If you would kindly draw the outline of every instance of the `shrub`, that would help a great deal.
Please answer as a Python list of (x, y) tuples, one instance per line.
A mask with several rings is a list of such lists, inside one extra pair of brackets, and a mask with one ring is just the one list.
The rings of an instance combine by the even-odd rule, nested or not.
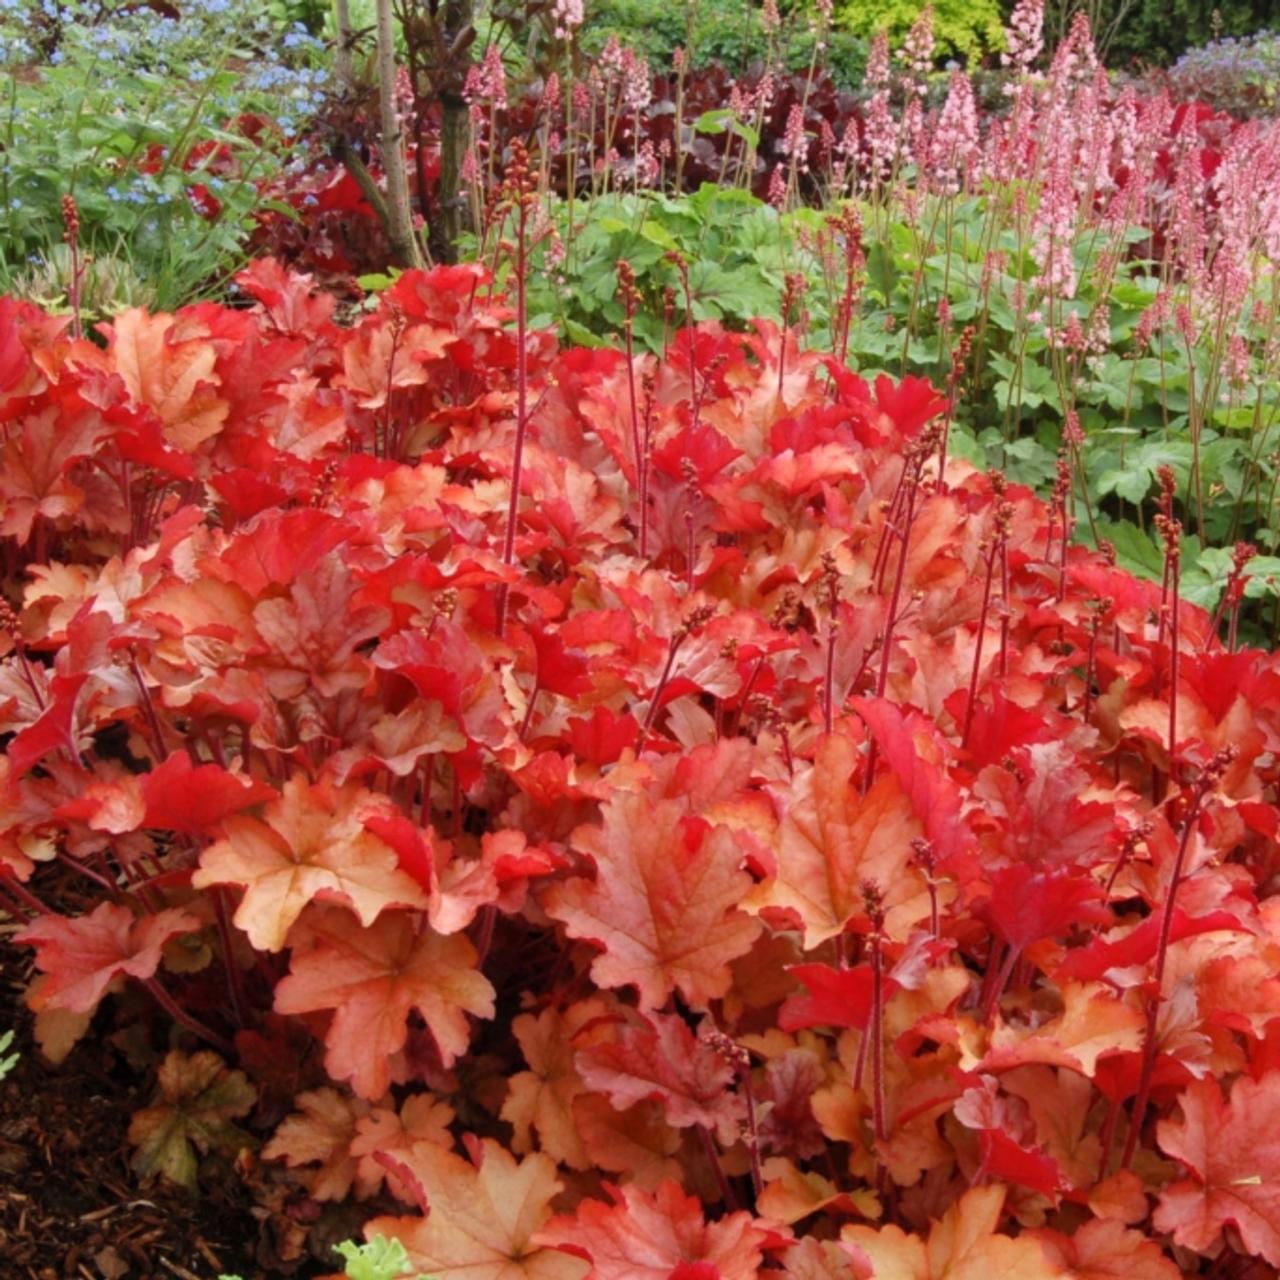
[[(1003, 21), (998, 0), (933, 0), (936, 52), (939, 58), (956, 57), (974, 66), (987, 56), (1003, 47)], [(869, 39), (881, 30), (887, 30), (892, 44), (898, 48), (925, 6), (920, 0), (852, 0), (838, 11), (840, 24), (856, 34)]]

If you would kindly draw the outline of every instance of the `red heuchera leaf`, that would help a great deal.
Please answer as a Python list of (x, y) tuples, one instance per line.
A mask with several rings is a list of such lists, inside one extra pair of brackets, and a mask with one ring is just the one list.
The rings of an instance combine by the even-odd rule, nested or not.
[(944, 862), (960, 853), (972, 839), (961, 821), (961, 797), (959, 787), (947, 776), (937, 731), (927, 722), (906, 716), (900, 708), (885, 698), (857, 698), (852, 704), (874, 734), (881, 758), (894, 773), (920, 821), (937, 857)]
[[(788, 997), (779, 1012), (778, 1026), (787, 1032), (817, 1026), (866, 1028), (872, 1011), (874, 984), (874, 973), (869, 963), (842, 970), (815, 963), (789, 967), (788, 971), (802, 982), (809, 991), (809, 995)], [(885, 985), (884, 994), (886, 999), (897, 987), (890, 979)]]
[(1200, 1252), (1208, 1252), (1228, 1223), (1238, 1231), (1246, 1249), (1280, 1269), (1280, 1076), (1270, 1074), (1259, 1080), (1238, 1078), (1227, 1100), (1214, 1080), (1195, 1081), (1179, 1098), (1182, 1120), (1162, 1119), (1157, 1127), (1157, 1140), (1165, 1153), (1181, 1162), (1192, 1176), (1164, 1187), (1153, 1219), (1157, 1229), (1172, 1233), (1175, 1242)]
[(315, 566), (336, 547), (352, 535), (353, 527), (350, 522), (313, 508), (265, 511), (247, 527), (237, 532), (219, 555), (207, 557), (201, 564), (202, 571), (239, 586), (257, 598), (271, 585), (288, 585)]
[(1044, 938), (1061, 937), (1077, 925), (1106, 923), (1110, 919), (1102, 886), (1089, 877), (1064, 870), (1041, 870), (1022, 864), (1015, 864), (992, 875), (990, 897), (975, 905), (974, 914), (990, 923), (1013, 951), (1020, 953), (1031, 944)]
[(146, 807), (141, 826), (187, 834), (205, 833), (231, 814), (279, 798), (275, 789), (263, 783), (236, 775), (215, 764), (193, 765), (186, 750), (178, 750), (140, 779), (141, 794)]
[(400, 869), (396, 852), (364, 827), (364, 820), (374, 809), (376, 797), (355, 787), (338, 788), (325, 781), (312, 787), (300, 774), (287, 782), (279, 799), (266, 807), (263, 820), (235, 815), (225, 819), (226, 838), (206, 849), (191, 884), (198, 889), (217, 884), (239, 884), (246, 888), (234, 921), (260, 950), (280, 951), (289, 930), (307, 903), (317, 896), (348, 902), (364, 924), (371, 924), (381, 911), (394, 905), (426, 907), (428, 901), (416, 881)]
[(604, 950), (592, 963), (592, 978), (604, 987), (636, 986), (641, 1011), (659, 1009), (675, 990), (694, 1008), (702, 1008), (729, 989), (731, 961), (746, 953), (759, 931), (759, 924), (737, 909), (751, 885), (730, 831), (687, 817), (677, 802), (653, 802), (638, 793), (617, 792), (603, 809), (603, 825), (578, 828), (573, 837), (575, 846), (592, 857), (598, 871), (594, 880), (578, 877), (549, 889), (542, 902), (551, 917), (563, 922), (570, 936), (589, 940)]
[(447, 1067), (466, 1049), (471, 1035), (466, 1014), (487, 1018), (494, 1016), (494, 988), (475, 967), (477, 955), (470, 941), (460, 934), (444, 937), (427, 928), (418, 930), (411, 916), (401, 912), (387, 913), (365, 928), (343, 909), (331, 908), (319, 911), (303, 922), (295, 939), (290, 972), (275, 988), (276, 1012), (294, 1014), (334, 1010), (326, 1039), (326, 1067), (335, 1080), (349, 1080), (357, 1095), (376, 1101), (390, 1086), (390, 1058), (406, 1045), (410, 1012), (417, 1010), (433, 1035), (441, 1059)]
[(36, 965), (45, 976), (31, 1002), (33, 1010), (58, 1009), (84, 1014), (91, 1013), (119, 977), (128, 976), (143, 980), (153, 977), (160, 963), (162, 948), (169, 939), (202, 928), (199, 919), (177, 908), (138, 918), (126, 907), (104, 901), (87, 915), (70, 919), (53, 915), (42, 916), (17, 933), (14, 940), (36, 948)]
[(591, 1262), (590, 1280), (667, 1280), (679, 1265), (702, 1262), (713, 1264), (722, 1280), (756, 1280), (764, 1247), (771, 1243), (771, 1234), (744, 1212), (734, 1212), (712, 1223), (706, 1223), (700, 1202), (668, 1179), (651, 1194), (632, 1183), (619, 1189), (606, 1183), (613, 1205), (591, 1200), (582, 1202), (573, 1216), (554, 1219), (534, 1237), (535, 1242), (557, 1248)]
[(656, 1014), (643, 1018), (643, 1026), (623, 1026), (615, 1043), (600, 1043), (579, 1051), (574, 1062), (585, 1085), (608, 1096), (617, 1110), (625, 1110), (645, 1098), (661, 1101), (668, 1123), (677, 1128), (701, 1125), (715, 1132), (726, 1146), (737, 1140), (739, 1124), (745, 1113), (743, 1101), (731, 1091), (734, 1074), (731, 1064), (706, 1041), (695, 1036), (686, 1023), (674, 1014)]
[(49, 752), (60, 749), (74, 750), (73, 728), (76, 705), (79, 694), (88, 678), (86, 673), (72, 675), (55, 675), (50, 682), (50, 697), (44, 710), (34, 722), (19, 732), (9, 744), (5, 752), (16, 777), (23, 775)]
[[(1086, 946), (1070, 950), (1055, 970), (1055, 976), (1087, 981), (1101, 979), (1112, 971), (1146, 964), (1155, 957), (1158, 944), (1161, 922), (1159, 915), (1151, 915), (1122, 937), (1114, 940), (1104, 936), (1095, 936)], [(1171, 918), (1169, 941), (1174, 942), (1203, 933), (1221, 930), (1246, 932), (1245, 928), (1236, 917), (1225, 911), (1216, 911), (1194, 919), (1176, 906)]]

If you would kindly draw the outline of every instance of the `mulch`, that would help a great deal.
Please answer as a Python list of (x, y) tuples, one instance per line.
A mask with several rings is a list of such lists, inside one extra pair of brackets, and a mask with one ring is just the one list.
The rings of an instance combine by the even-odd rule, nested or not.
[(9, 1280), (216, 1280), (223, 1272), (250, 1280), (303, 1279), (333, 1272), (334, 1266), (308, 1260), (308, 1229), (282, 1194), (271, 1208), (270, 1184), (230, 1163), (202, 1168), (199, 1195), (153, 1181), (144, 1183), (129, 1167), (130, 1151), (126, 1136), (132, 1112), (151, 1102), (155, 1070), (127, 1059), (137, 1048), (97, 1033), (97, 1025), (58, 1068), (43, 1060), (31, 1038), (31, 1017), (21, 998), (31, 976), (30, 952), (9, 941), (16, 927), (0, 916), (0, 1032), (13, 1027), (20, 1060), (0, 1086), (0, 1275)]

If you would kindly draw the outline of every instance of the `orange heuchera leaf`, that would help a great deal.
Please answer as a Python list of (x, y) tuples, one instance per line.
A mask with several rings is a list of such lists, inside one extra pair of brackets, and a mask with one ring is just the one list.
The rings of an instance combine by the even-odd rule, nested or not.
[(558, 1248), (590, 1262), (589, 1280), (667, 1280), (680, 1264), (706, 1262), (718, 1269), (719, 1280), (756, 1280), (764, 1245), (776, 1243), (777, 1237), (745, 1212), (734, 1212), (710, 1224), (705, 1221), (700, 1201), (672, 1181), (665, 1181), (651, 1194), (631, 1183), (621, 1188), (605, 1185), (615, 1204), (609, 1205), (590, 1200), (582, 1202), (573, 1216), (555, 1218), (536, 1237), (537, 1242)]
[(994, 1185), (971, 1188), (932, 1227), (927, 1242), (892, 1225), (877, 1229), (859, 1225), (844, 1227), (841, 1239), (862, 1249), (872, 1261), (875, 1277), (891, 1277), (895, 1280), (1052, 1280), (1072, 1274), (1052, 1260), (1040, 1242), (1029, 1237), (1012, 1237), (996, 1232), (1005, 1197), (1005, 1187)]
[(308, 902), (316, 896), (335, 897), (349, 904), (365, 925), (371, 924), (383, 910), (392, 905), (426, 907), (427, 897), (412, 877), (400, 869), (396, 851), (365, 829), (364, 818), (374, 812), (375, 796), (357, 787), (338, 788), (324, 781), (313, 787), (299, 774), (286, 783), (281, 798), (265, 808), (265, 822), (242, 814), (226, 818), (223, 824), (228, 836), (205, 850), (191, 884), (198, 889), (221, 883), (244, 885), (246, 893), (233, 919), (259, 950), (277, 951), (283, 948), (288, 930)]
[(805, 1237), (786, 1253), (783, 1274), (793, 1280), (870, 1280), (874, 1275), (870, 1261), (862, 1251), (849, 1244), (818, 1240), (812, 1237)]
[(366, 1199), (381, 1186), (384, 1174), (383, 1168), (370, 1159), (358, 1160), (350, 1151), (359, 1118), (369, 1111), (368, 1103), (348, 1097), (333, 1088), (326, 1087), (301, 1093), (296, 1098), (297, 1111), (283, 1120), (261, 1154), (265, 1160), (283, 1160), (291, 1168), (319, 1165), (309, 1171), (307, 1189), (314, 1200), (344, 1200), (354, 1185), (356, 1199)]
[(426, 1217), (379, 1217), (366, 1224), (366, 1239), (381, 1236), (401, 1241), (413, 1267), (440, 1280), (585, 1280), (589, 1269), (580, 1261), (557, 1251), (551, 1243), (539, 1243), (534, 1235), (549, 1218), (551, 1201), (563, 1188), (551, 1158), (535, 1153), (518, 1162), (496, 1142), (488, 1138), (476, 1147), (478, 1159), (474, 1164), (432, 1143), (419, 1143), (401, 1157), (386, 1160), (390, 1169), (415, 1182), (429, 1210)]
[(840, 934), (850, 921), (864, 912), (862, 882), (872, 879), (885, 893), (888, 933), (902, 938), (912, 925), (929, 914), (927, 890), (921, 875), (910, 866), (911, 841), (922, 830), (895, 775), (884, 772), (864, 798), (850, 780), (858, 757), (858, 748), (849, 738), (834, 734), (822, 740), (811, 768), (797, 773), (793, 787), (783, 798), (785, 809), (779, 829), (776, 876), (753, 892), (751, 901), (756, 908), (777, 907), (794, 911), (802, 922), (806, 950)]
[(127, 975), (143, 981), (155, 975), (164, 944), (173, 937), (202, 928), (201, 921), (181, 910), (171, 909), (138, 919), (125, 906), (104, 902), (87, 915), (71, 919), (53, 915), (40, 917), (16, 935), (14, 940), (36, 947), (36, 965), (45, 975), (29, 1005), (38, 1012), (47, 1009), (89, 1015), (118, 979)]
[(1271, 1266), (1280, 1267), (1280, 1076), (1271, 1073), (1258, 1080), (1239, 1078), (1226, 1101), (1214, 1080), (1195, 1081), (1179, 1098), (1183, 1121), (1162, 1120), (1156, 1129), (1160, 1148), (1186, 1166), (1194, 1177), (1171, 1184), (1163, 1190), (1153, 1220), (1158, 1230), (1171, 1232), (1177, 1243), (1204, 1253), (1213, 1246), (1225, 1224), (1234, 1225), (1248, 1251), (1265, 1259)]
[(161, 421), (168, 441), (184, 451), (194, 451), (203, 441), (221, 430), (229, 405), (217, 395), (216, 351), (211, 341), (204, 338), (176, 339), (174, 316), (163, 313), (148, 315), (138, 307), (120, 313), (107, 328), (113, 365), (137, 405), (149, 407)]
[(365, 928), (346, 912), (331, 907), (303, 922), (293, 952), (291, 971), (275, 988), (275, 1009), (282, 1014), (298, 1014), (330, 1009), (335, 1012), (326, 1037), (326, 1066), (332, 1078), (350, 1081), (356, 1094), (373, 1101), (383, 1096), (390, 1084), (389, 1058), (402, 1049), (407, 1039), (409, 1014), (416, 1009), (433, 1034), (444, 1066), (450, 1066), (469, 1044), (468, 1014), (492, 1018), (494, 989), (475, 967), (476, 951), (465, 935), (442, 936), (425, 927), (419, 932), (412, 917), (403, 913), (386, 914)]
[(256, 1100), (256, 1092), (242, 1072), (229, 1070), (218, 1055), (204, 1050), (191, 1055), (175, 1051), (168, 1054), (158, 1072), (159, 1093), (152, 1106), (135, 1112), (128, 1131), (129, 1142), (137, 1148), (131, 1167), (144, 1176), (156, 1174), (194, 1190), (197, 1171), (196, 1150), (206, 1154), (212, 1150), (231, 1157), (255, 1141), (231, 1121), (250, 1112)]
[(696, 1038), (685, 1022), (676, 1015), (660, 1014), (647, 1017), (644, 1026), (628, 1026), (621, 1029), (617, 1042), (596, 1044), (579, 1052), (575, 1062), (586, 1086), (608, 1096), (616, 1108), (623, 1111), (645, 1098), (662, 1102), (668, 1122), (678, 1128), (700, 1125), (715, 1132), (726, 1147), (736, 1141), (745, 1103), (730, 1090), (734, 1075), (733, 1066), (707, 1042)]
[(579, 828), (573, 835), (575, 846), (591, 856), (598, 868), (595, 880), (578, 877), (551, 888), (543, 901), (548, 914), (564, 923), (571, 937), (587, 939), (604, 949), (590, 967), (594, 982), (603, 987), (636, 986), (642, 1011), (661, 1008), (675, 989), (696, 1009), (725, 994), (731, 984), (730, 962), (748, 952), (761, 926), (736, 908), (752, 886), (730, 831), (683, 815), (683, 806), (671, 801), (654, 802), (637, 793), (617, 792), (604, 809), (604, 824)]
[[(515, 1017), (511, 1027), (530, 1069), (512, 1077), (500, 1117), (514, 1126), (512, 1149), (521, 1155), (534, 1149), (532, 1131), (536, 1130), (539, 1148), (572, 1169), (585, 1170), (590, 1166), (573, 1112), (573, 1102), (587, 1088), (573, 1064), (578, 1033), (592, 1023), (605, 1018), (609, 1010), (604, 1000), (596, 997), (575, 1003), (563, 1011), (551, 1007), (537, 1014), (525, 1013)], [(610, 1029), (603, 1022), (596, 1036)]]

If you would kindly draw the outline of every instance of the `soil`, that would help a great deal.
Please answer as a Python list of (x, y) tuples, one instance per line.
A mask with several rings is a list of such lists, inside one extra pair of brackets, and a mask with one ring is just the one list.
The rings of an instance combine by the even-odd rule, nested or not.
[(58, 1068), (43, 1060), (31, 1037), (31, 1017), (22, 1000), (31, 976), (31, 952), (10, 941), (18, 927), (0, 915), (0, 1032), (12, 1027), (19, 1061), (0, 1087), (0, 1275), (9, 1280), (215, 1280), (224, 1273), (250, 1280), (304, 1280), (334, 1271), (306, 1256), (313, 1250), (322, 1257), (332, 1242), (313, 1240), (318, 1222), (306, 1223), (294, 1189), (274, 1184), (262, 1169), (225, 1162), (203, 1165), (198, 1196), (153, 1180), (143, 1182), (131, 1169), (127, 1132), (132, 1112), (150, 1103), (155, 1086), (154, 1067), (139, 1061), (139, 1045), (112, 1040), (110, 1023), (93, 1029)]

